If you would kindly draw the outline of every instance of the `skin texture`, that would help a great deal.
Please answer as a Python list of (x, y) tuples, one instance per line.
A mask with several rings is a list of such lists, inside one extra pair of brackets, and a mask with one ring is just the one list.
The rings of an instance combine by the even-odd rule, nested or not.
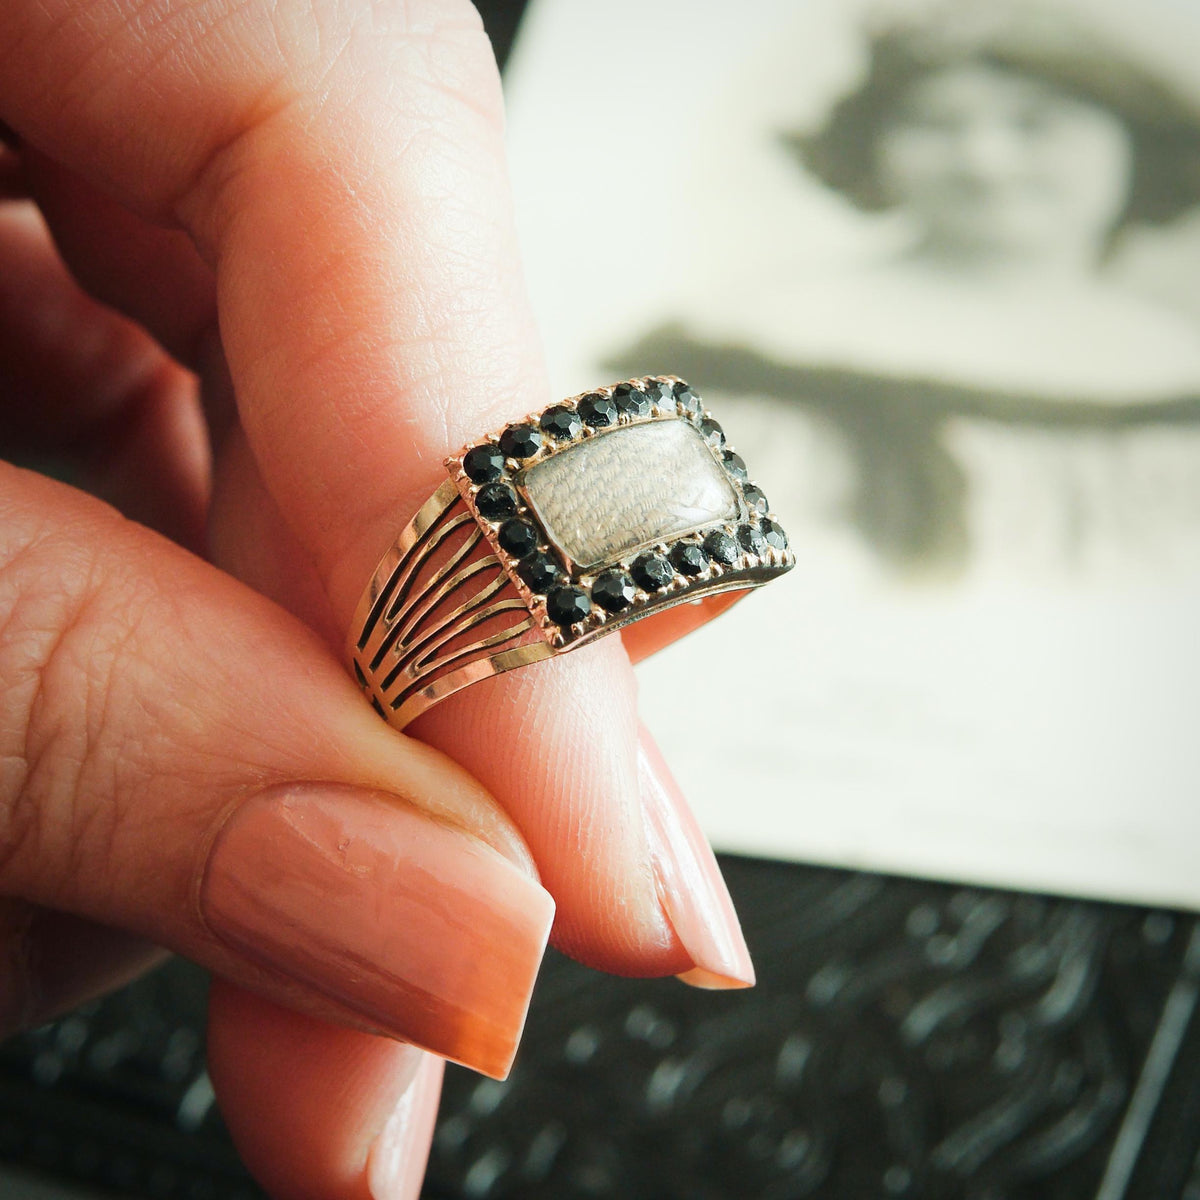
[[(473, 8), (458, 2), (15, 0), (0, 6), (0, 113), (11, 147), (0, 160), (0, 436), (34, 462), (52, 453), (76, 486), (0, 467), (0, 1011), (6, 1029), (40, 1019), (138, 971), (165, 945), (217, 973), (210, 1018), (210, 1069), (231, 1128), (250, 1167), (278, 1197), (415, 1196), (432, 1120), (438, 1065), (403, 1037), (501, 1074), (518, 1029), (551, 909), (556, 944), (596, 967), (632, 974), (684, 974), (697, 983), (748, 984), (751, 972), (727, 895), (661, 759), (639, 748), (630, 662), (617, 638), (464, 691), (398, 736), (371, 714), (340, 664), (340, 643), (359, 591), (396, 531), (438, 483), (441, 459), (474, 436), (550, 400), (521, 280), (504, 173), (500, 92), (491, 52)], [(440, 957), (430, 942), (405, 947), (391, 904), (398, 897), (465, 925), (482, 905), (525, 932), (491, 989), (462, 975), (463, 946)], [(324, 952), (299, 954), (287, 931), (317, 915), (336, 878), (363, 889), (355, 919), (323, 924)], [(369, 994), (345, 988), (347, 958), (371, 966)], [(497, 1035), (453, 1040), (484, 1014)], [(303, 822), (280, 796), (300, 797), (319, 818)]]

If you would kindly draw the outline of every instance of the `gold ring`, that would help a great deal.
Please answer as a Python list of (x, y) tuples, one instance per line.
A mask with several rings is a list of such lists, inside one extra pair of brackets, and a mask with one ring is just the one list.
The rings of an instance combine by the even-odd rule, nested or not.
[(445, 461), (448, 477), (403, 529), (378, 565), (355, 613), (348, 648), (355, 677), (379, 714), (398, 729), (444, 698), (480, 680), (560, 654), (619, 629), (635, 662), (711, 618), (741, 596), (791, 569), (796, 561), (761, 489), (750, 481), (746, 467), (693, 389), (675, 376), (638, 378), (571, 398), (486, 436)]

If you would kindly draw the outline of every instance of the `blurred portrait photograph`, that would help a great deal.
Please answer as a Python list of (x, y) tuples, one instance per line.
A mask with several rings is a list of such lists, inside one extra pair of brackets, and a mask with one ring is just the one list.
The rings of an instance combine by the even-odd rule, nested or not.
[[(878, 17), (865, 31), (866, 69), (817, 126), (780, 131), (778, 148), (803, 174), (865, 215), (887, 214), (908, 227), (899, 246), (833, 276), (754, 281), (727, 327), (668, 325), (649, 333), (629, 357), (664, 362), (722, 392), (753, 394), (761, 415), (750, 423), (799, 423), (778, 503), (797, 530), (811, 524), (842, 535), (877, 567), (920, 583), (979, 575), (1073, 579), (1198, 576), (1200, 567), (1200, 326), (1159, 298), (1141, 294), (1120, 276), (1122, 233), (1179, 219), (1200, 203), (1200, 113), (1115, 42), (1106, 42), (1077, 12), (1046, 4), (947, 3)], [(818, 461), (802, 466), (794, 457), (803, 447)]]
[[(758, 38), (733, 39), (714, 16), (710, 37), (727, 45), (686, 73), (695, 111), (692, 122), (666, 111), (670, 156), (635, 187), (643, 211), (665, 204), (672, 216), (640, 220), (632, 203), (619, 247), (605, 246), (589, 269), (624, 279), (584, 325), (550, 324), (594, 375), (674, 371), (691, 381), (755, 471), (800, 560), (794, 580), (706, 637), (715, 656), (753, 642), (768, 646), (719, 716), (740, 731), (728, 754), (695, 774), (717, 840), (760, 852), (782, 838), (797, 856), (1137, 899), (1200, 903), (1194, 870), (1174, 845), (1196, 826), (1200, 760), (1189, 726), (1200, 709), (1198, 623), (1200, 592), (1200, 83), (1193, 80), (1200, 26), (1175, 6), (1039, 0), (764, 5)], [(703, 674), (680, 659), (646, 672), (650, 711), (683, 743), (698, 717), (680, 717)], [(535, 300), (563, 281), (538, 272), (537, 231), (532, 232)], [(517, 137), (518, 163), (532, 159), (540, 135), (528, 128)], [(651, 137), (632, 131), (630, 160), (645, 163)], [(589, 109), (572, 114), (583, 138)]]

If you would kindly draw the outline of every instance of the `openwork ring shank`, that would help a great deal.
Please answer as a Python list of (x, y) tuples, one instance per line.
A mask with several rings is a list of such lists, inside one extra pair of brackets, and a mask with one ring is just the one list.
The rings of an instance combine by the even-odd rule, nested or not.
[(348, 649), (356, 678), (380, 715), (400, 728), (437, 702), (472, 683), (561, 653), (620, 629), (635, 661), (700, 624), (750, 590), (791, 569), (795, 560), (760, 488), (750, 482), (745, 465), (691, 388), (673, 376), (640, 378), (572, 398), (472, 444), (446, 462), (448, 477), (405, 527), (376, 569), (356, 611)]

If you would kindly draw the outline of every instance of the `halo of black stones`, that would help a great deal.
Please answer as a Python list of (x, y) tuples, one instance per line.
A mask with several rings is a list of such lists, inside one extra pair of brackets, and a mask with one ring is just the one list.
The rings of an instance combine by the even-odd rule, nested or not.
[[(638, 609), (676, 593), (689, 591), (728, 572), (777, 563), (789, 547), (782, 528), (772, 519), (765, 494), (748, 478), (745, 466), (691, 385), (673, 377), (652, 375), (584, 393), (510, 425), (467, 450), (458, 462), (465, 493), (490, 532), (491, 542), (533, 604), (557, 630), (557, 645), (619, 616), (625, 621)], [(610, 430), (669, 417), (687, 420), (696, 428), (722, 467), (738, 495), (742, 516), (739, 520), (718, 523), (670, 541), (639, 548), (620, 560), (607, 562), (590, 571), (570, 571), (514, 485), (514, 476), (537, 462)], [(514, 538), (499, 533), (507, 522), (506, 534), (527, 523), (540, 534), (534, 546), (524, 537), (518, 554)], [(614, 600), (612, 583), (617, 576), (629, 581), (633, 595)], [(500, 515), (494, 503), (497, 493), (511, 493), (516, 506)], [(653, 556), (657, 570), (653, 581), (636, 568)], [(660, 580), (660, 586), (648, 590), (643, 584)], [(579, 600), (564, 603), (569, 590)], [(724, 553), (712, 553), (718, 540)]]

